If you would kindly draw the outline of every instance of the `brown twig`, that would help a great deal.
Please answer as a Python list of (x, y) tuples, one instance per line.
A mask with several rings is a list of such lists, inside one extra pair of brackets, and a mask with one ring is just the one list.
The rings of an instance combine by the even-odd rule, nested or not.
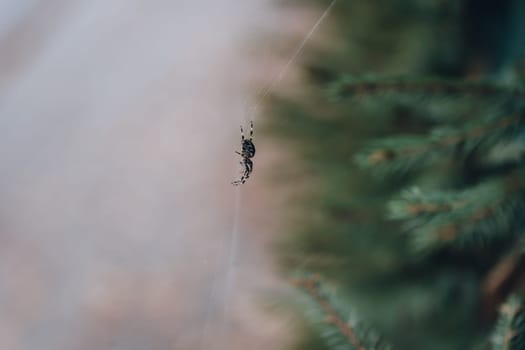
[(420, 93), (429, 94), (460, 95), (477, 95), (481, 97), (500, 95), (508, 95), (523, 98), (525, 97), (525, 92), (521, 89), (504, 87), (484, 82), (474, 82), (448, 81), (436, 79), (430, 80), (424, 81), (398, 81), (394, 80), (388, 81), (368, 81), (342, 83), (337, 91), (341, 97), (352, 95), (374, 94), (386, 92), (392, 92), (414, 94)]
[(382, 148), (374, 151), (368, 157), (368, 164), (375, 165), (385, 161), (390, 161), (394, 159), (398, 156), (412, 156), (429, 152), (437, 148), (444, 147), (448, 147), (459, 144), (465, 140), (470, 138), (475, 139), (483, 137), (486, 134), (498, 128), (506, 128), (515, 124), (519, 124), (522, 120), (522, 114), (518, 113), (485, 125), (473, 128), (464, 133), (460, 133), (443, 138), (437, 142), (433, 142), (423, 147), (424, 146), (413, 147), (413, 146), (402, 149), (394, 150)]
[(525, 265), (525, 257), (522, 251), (522, 244), (518, 244), (519, 249), (515, 249), (505, 256), (496, 264), (490, 269), (481, 285), (481, 305), (482, 319), (486, 322), (491, 322), (496, 318), (498, 306), (504, 301), (523, 277)]

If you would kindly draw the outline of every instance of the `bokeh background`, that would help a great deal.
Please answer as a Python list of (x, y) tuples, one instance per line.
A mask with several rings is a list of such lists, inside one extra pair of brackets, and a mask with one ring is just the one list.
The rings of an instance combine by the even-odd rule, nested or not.
[[(246, 110), (254, 101), (255, 91), (282, 67), (283, 60), (275, 56), (266, 35), (289, 33), (293, 37), (306, 32), (317, 12), (284, 11), (268, 0), (147, 1), (143, 0), (3, 0), (0, 9), (0, 349), (18, 350), (103, 349), (278, 349), (286, 344), (287, 322), (265, 311), (263, 295), (288, 288), (275, 274), (268, 248), (279, 225), (283, 194), (271, 190), (264, 180), (265, 164), (280, 151), (267, 147), (255, 130), (258, 149), (255, 173), (240, 193), (229, 184), (238, 171), (238, 157), (232, 152), (239, 147), (239, 123), (247, 121)], [(239, 208), (237, 225), (234, 221), (237, 203)], [(286, 44), (281, 49), (292, 52)]]

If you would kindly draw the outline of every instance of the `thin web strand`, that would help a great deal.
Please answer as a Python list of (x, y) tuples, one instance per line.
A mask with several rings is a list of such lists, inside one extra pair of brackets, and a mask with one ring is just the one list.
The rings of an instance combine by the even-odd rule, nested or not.
[(249, 114), (253, 119), (256, 115), (256, 111), (268, 94), (277, 84), (281, 82), (284, 77), (291, 66), (299, 56), (308, 42), (335, 5), (338, 0), (332, 0), (331, 2), (306, 35), (291, 57), (290, 58), (279, 72), (266, 87), (267, 88), (263, 89), (259, 97), (256, 101), (251, 110)]
[[(338, 0), (332, 0), (328, 6), (314, 24), (290, 58), (279, 72), (264, 89), (259, 91), (257, 95), (256, 101), (250, 111), (246, 113), (246, 117), (251, 116), (250, 120), (255, 119), (257, 109), (269, 93), (284, 77), (291, 66), (299, 56), (308, 42), (335, 5)], [(241, 188), (237, 186), (235, 198), (235, 208), (233, 222), (228, 251), (228, 264), (226, 274), (225, 293), (224, 298), (225, 312), (228, 312), (230, 308), (230, 297), (235, 281), (235, 271), (237, 260), (239, 233), (239, 221), (241, 204)], [(211, 311), (213, 302), (216, 298), (218, 283), (217, 276), (214, 276), (214, 280), (212, 284), (212, 289), (209, 296), (204, 325), (201, 335), (201, 347), (204, 346), (210, 327)], [(243, 106), (250, 106), (247, 102)]]

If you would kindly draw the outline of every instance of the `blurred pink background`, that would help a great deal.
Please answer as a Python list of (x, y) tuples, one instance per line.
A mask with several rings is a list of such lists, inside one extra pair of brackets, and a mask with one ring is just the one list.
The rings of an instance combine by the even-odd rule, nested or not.
[[(288, 323), (260, 308), (265, 293), (288, 288), (275, 274), (269, 247), (280, 222), (283, 196), (271, 191), (264, 177), (264, 166), (272, 157), (269, 142), (255, 136), (258, 148), (253, 175), (240, 194), (229, 184), (238, 171), (239, 124), (246, 120), (245, 104), (263, 78), (275, 74), (269, 48), (255, 34), (306, 31), (266, 0), (207, 0), (203, 1), (131, 0), (6, 0), (0, 3), (0, 350), (133, 349), (281, 349), (290, 330)], [(233, 232), (236, 195), (241, 201), (237, 231)]]

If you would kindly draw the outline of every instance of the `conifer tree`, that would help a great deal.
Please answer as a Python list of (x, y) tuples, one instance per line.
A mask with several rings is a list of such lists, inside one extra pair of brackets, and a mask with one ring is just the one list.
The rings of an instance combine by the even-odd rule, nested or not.
[[(267, 108), (270, 119), (268, 130), (292, 149), (298, 160), (278, 174), (280, 182), (287, 185), (306, 179), (313, 184), (295, 203), (293, 224), (279, 251), (283, 266), (293, 273), (300, 300), (299, 307), (313, 326), (313, 332), (297, 344), (296, 349), (525, 349), (525, 315), (522, 302), (525, 271), (525, 89), (519, 67), (519, 51), (515, 47), (525, 36), (518, 26), (497, 24), (525, 19), (525, 12), (519, 1), (487, 2), (440, 0), (394, 0), (390, 1), (342, 1), (332, 15), (334, 25), (323, 34), (337, 39), (337, 50), (307, 47), (302, 63), (308, 78), (307, 87), (293, 97), (282, 97), (276, 92)], [(485, 40), (486, 47), (508, 47), (497, 54), (492, 50), (481, 49), (480, 40)], [(501, 11), (503, 19), (493, 14)]]

